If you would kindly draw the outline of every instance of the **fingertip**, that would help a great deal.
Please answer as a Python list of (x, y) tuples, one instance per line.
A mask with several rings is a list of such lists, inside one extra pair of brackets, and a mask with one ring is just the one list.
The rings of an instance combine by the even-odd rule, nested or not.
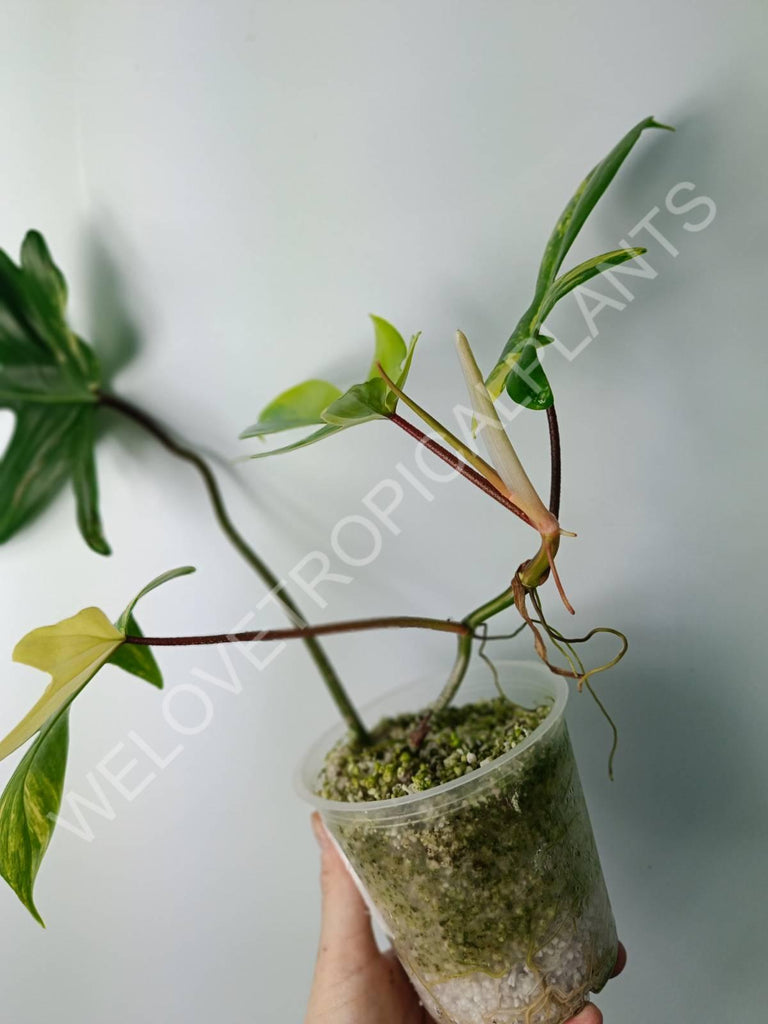
[(616, 962), (612, 972), (611, 977), (615, 977), (621, 973), (626, 965), (627, 961), (627, 951), (623, 944), (619, 942)]
[(316, 840), (321, 850), (324, 852), (330, 847), (330, 841), (328, 833), (320, 815), (316, 810), (311, 816), (311, 826)]
[(601, 1012), (598, 1007), (589, 1002), (582, 1011), (565, 1024), (603, 1024), (603, 1017)]

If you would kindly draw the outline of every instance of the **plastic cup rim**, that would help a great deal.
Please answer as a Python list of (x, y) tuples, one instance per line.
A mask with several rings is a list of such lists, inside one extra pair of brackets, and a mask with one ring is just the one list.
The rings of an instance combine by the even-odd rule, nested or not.
[[(551, 687), (554, 697), (552, 709), (543, 722), (522, 742), (509, 751), (487, 764), (465, 775), (424, 791), (383, 800), (354, 802), (330, 800), (316, 794), (304, 783), (306, 764), (325, 754), (347, 732), (344, 723), (338, 723), (323, 732), (304, 755), (294, 774), (294, 788), (300, 798), (321, 812), (342, 815), (380, 812), (388, 810), (398, 813), (406, 810), (415, 811), (419, 805), (437, 797), (446, 795), (470, 784), (474, 784), (518, 758), (528, 749), (547, 735), (562, 718), (570, 691), (564, 677), (554, 674), (540, 662), (517, 660), (501, 660), (494, 662), (498, 670), (514, 669), (530, 677), (532, 673)], [(432, 672), (385, 692), (367, 703), (360, 709), (363, 715), (387, 699), (400, 693), (405, 694), (432, 677)]]

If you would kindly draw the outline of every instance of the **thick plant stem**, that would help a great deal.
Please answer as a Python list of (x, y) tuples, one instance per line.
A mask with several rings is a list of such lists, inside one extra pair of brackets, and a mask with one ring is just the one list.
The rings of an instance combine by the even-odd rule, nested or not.
[[(430, 716), (446, 707), (454, 698), (469, 666), (472, 652), (472, 644), (477, 628), (489, 618), (515, 603), (514, 587), (510, 587), (501, 594), (472, 612), (461, 621), (469, 627), (466, 634), (459, 636), (457, 654), (450, 674), (439, 696), (432, 706), (429, 715), (424, 718), (411, 735), (411, 743), (417, 747), (428, 731)], [(558, 588), (569, 611), (573, 611), (564, 595), (554, 565), (554, 560), (559, 544), (559, 533), (542, 538), (541, 547), (534, 557), (519, 568), (517, 575), (525, 588), (536, 588), (551, 572), (555, 573)], [(550, 446), (551, 472), (549, 510), (556, 520), (559, 516), (561, 493), (561, 446), (558, 420), (554, 404), (547, 409)]]
[(450, 674), (441, 692), (431, 708), (432, 713), (440, 711), (451, 702), (464, 678), (471, 658), (473, 638), (476, 630), (484, 622), (514, 604), (514, 589), (510, 587), (498, 595), (468, 614), (462, 621), (469, 631), (459, 637), (456, 658)]
[(270, 629), (223, 634), (213, 634), (167, 637), (157, 637), (126, 635), (125, 642), (129, 644), (148, 646), (187, 646), (250, 642), (268, 642), (290, 639), (305, 639), (309, 637), (384, 629), (426, 629), (441, 632), (463, 635), (469, 634), (471, 627), (463, 622), (416, 616), (391, 616), (342, 621), (294, 628)]
[(554, 403), (546, 409), (549, 431), (551, 470), (549, 509), (555, 519), (559, 519), (561, 495), (561, 446), (558, 420)]
[[(270, 589), (292, 623), (299, 629), (305, 629), (309, 625), (296, 604), (284, 591), (280, 580), (245, 540), (232, 521), (227, 510), (217, 481), (207, 462), (194, 450), (182, 444), (170, 435), (164, 427), (144, 411), (117, 395), (99, 392), (99, 403), (104, 407), (112, 409), (135, 423), (152, 436), (170, 453), (193, 466), (203, 481), (217, 521), (222, 531), (235, 549)], [(313, 635), (307, 634), (302, 639), (343, 719), (359, 740), (366, 744), (369, 740), (369, 735), (358, 713), (349, 698), (324, 649)]]
[[(494, 615), (515, 603), (514, 586), (510, 588), (466, 616), (462, 622), (470, 628), (466, 634), (459, 636), (456, 658), (449, 676), (439, 696), (432, 706), (429, 715), (424, 718), (411, 735), (411, 743), (417, 747), (428, 731), (430, 716), (446, 707), (454, 698), (465, 676), (471, 659), (473, 639), (478, 627)], [(517, 574), (524, 587), (531, 588), (542, 582), (554, 568), (554, 560), (559, 544), (559, 533), (542, 539), (542, 544), (535, 557), (520, 567)], [(549, 510), (556, 520), (559, 516), (561, 492), (561, 449), (559, 427), (554, 405), (547, 410), (550, 446), (551, 472)], [(571, 610), (563, 594), (567, 607)]]
[(431, 452), (440, 458), (450, 466), (484, 492), (528, 524), (532, 525), (529, 517), (483, 475), (459, 458), (448, 451), (413, 424), (406, 420), (396, 413), (391, 413), (388, 418)]

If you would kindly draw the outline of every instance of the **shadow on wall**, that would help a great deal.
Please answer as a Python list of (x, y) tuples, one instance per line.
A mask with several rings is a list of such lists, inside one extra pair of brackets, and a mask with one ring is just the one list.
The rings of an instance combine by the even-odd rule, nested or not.
[[(146, 318), (140, 320), (135, 311), (146, 308), (151, 304), (136, 286), (136, 275), (131, 273), (127, 246), (118, 226), (107, 216), (102, 224), (93, 224), (86, 230), (84, 239), (85, 267), (88, 295), (89, 341), (93, 346), (102, 364), (106, 389), (113, 387), (115, 377), (148, 347), (149, 328)], [(112, 420), (109, 428), (119, 432), (121, 440), (132, 453), (138, 454), (149, 441), (121, 421)], [(220, 454), (205, 447), (196, 437), (190, 440), (196, 449), (218, 465), (219, 469), (239, 480), (232, 468), (231, 461)], [(164, 408), (146, 408), (151, 416), (164, 423)], [(119, 381), (114, 390), (120, 392)], [(136, 404), (143, 405), (139, 396)], [(190, 439), (179, 437), (188, 444)]]
[(685, 942), (679, 951), (681, 962), (688, 960), (688, 946), (704, 959), (733, 960), (726, 991), (743, 993), (764, 983), (756, 959), (763, 954), (753, 937), (762, 927), (763, 901), (755, 895), (762, 889), (768, 826), (768, 797), (761, 785), (765, 768), (756, 737), (755, 706), (743, 692), (748, 665), (739, 663), (740, 638), (714, 628), (715, 615), (701, 616), (701, 624), (680, 622), (680, 616), (697, 612), (696, 598), (680, 594), (689, 611), (625, 624), (632, 641), (632, 654), (615, 680), (605, 681), (599, 689), (620, 729), (615, 784), (605, 782), (606, 731), (588, 701), (572, 700), (571, 711), (576, 733), (589, 738), (577, 744), (593, 806), (598, 805), (600, 841), (607, 862), (620, 862), (625, 913), (635, 905), (641, 915), (652, 920), (663, 949)]
[[(115, 377), (151, 344), (151, 318), (137, 316), (136, 310), (150, 308), (152, 304), (136, 282), (141, 276), (141, 257), (134, 254), (114, 218), (106, 214), (86, 229), (83, 243), (88, 297), (89, 340), (101, 361), (107, 388), (112, 388)], [(196, 448), (228, 476), (250, 502), (260, 507), (272, 521), (284, 522), (290, 511), (292, 531), (305, 530), (305, 542), (312, 544), (312, 532), (306, 526), (313, 521), (315, 534), (323, 520), (313, 520), (303, 498), (274, 482), (269, 489), (260, 486), (257, 472), (238, 473), (232, 460), (259, 448), (252, 442), (247, 446), (237, 440), (237, 433), (256, 418), (257, 412), (275, 395), (256, 391), (253, 408), (245, 409), (233, 419), (232, 446), (225, 454), (206, 447), (200, 434), (180, 439)], [(368, 367), (373, 349), (373, 328), (364, 320), (356, 337), (350, 338), (348, 354), (305, 369), (304, 375), (312, 374), (349, 383), (359, 376), (361, 367)], [(136, 457), (148, 442), (134, 430), (113, 421), (109, 427), (119, 432), (121, 441)], [(204, 349), (204, 328), (201, 324), (201, 336), (190, 339), (190, 350), (197, 351)], [(145, 410), (161, 421), (164, 417), (164, 408), (154, 408)], [(260, 339), (268, 358), (270, 339)], [(298, 381), (286, 379), (284, 383), (287, 388)], [(4, 424), (0, 423), (0, 438)], [(119, 381), (114, 390), (120, 391)]]
[(105, 230), (92, 225), (86, 231), (84, 244), (86, 280), (88, 281), (90, 338), (103, 367), (106, 382), (109, 386), (117, 374), (137, 357), (143, 347), (142, 329), (132, 308), (126, 285), (127, 276), (117, 255), (118, 242), (107, 240), (108, 236), (119, 238), (112, 226)]
[[(718, 204), (717, 231), (719, 244), (729, 259), (747, 263), (756, 260), (764, 267), (764, 236), (768, 221), (762, 190), (756, 195), (757, 168), (764, 166), (768, 151), (764, 133), (752, 130), (751, 125), (763, 124), (768, 116), (767, 96), (747, 91), (736, 78), (720, 81), (712, 91), (671, 109), (668, 118), (677, 131), (672, 139), (653, 138), (629, 160), (603, 201), (612, 218), (624, 216), (625, 221), (637, 207), (638, 197), (650, 207), (663, 204), (667, 189), (679, 182), (691, 182), (697, 186), (694, 194), (710, 194)], [(676, 201), (682, 204), (688, 195), (681, 195)], [(660, 148), (664, 144), (663, 158)]]

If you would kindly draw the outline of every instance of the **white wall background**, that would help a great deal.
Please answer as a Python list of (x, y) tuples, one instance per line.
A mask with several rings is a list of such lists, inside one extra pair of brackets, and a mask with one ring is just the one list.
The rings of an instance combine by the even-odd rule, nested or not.
[[(242, 451), (235, 437), (274, 393), (308, 374), (351, 380), (368, 359), (370, 310), (424, 335), (411, 390), (445, 413), (462, 392), (450, 338), (461, 325), (488, 366), (528, 300), (541, 248), (556, 215), (584, 171), (633, 123), (649, 113), (678, 126), (676, 136), (647, 135), (589, 224), (576, 257), (612, 248), (653, 206), (678, 256), (647, 239), (657, 280), (639, 282), (626, 310), (601, 313), (599, 338), (576, 360), (550, 359), (564, 434), (564, 524), (580, 533), (563, 551), (562, 566), (582, 624), (616, 623), (632, 637), (631, 655), (600, 689), (622, 729), (616, 783), (606, 781), (607, 729), (587, 698), (574, 699), (569, 718), (630, 968), (599, 997), (609, 1022), (757, 1020), (765, 1003), (766, 692), (761, 618), (764, 558), (766, 124), (765, 11), (761, 2), (645, 2), (326, 2), (10, 0), (0, 41), (0, 244), (13, 253), (30, 225), (43, 230), (70, 280), (74, 321), (112, 364), (136, 349), (116, 385), (194, 440), (229, 457)], [(16, 1024), (154, 1020), (190, 1023), (300, 1020), (311, 971), (317, 928), (316, 853), (289, 775), (305, 746), (334, 713), (302, 650), (292, 646), (261, 674), (240, 659), (241, 695), (211, 689), (215, 719), (133, 803), (116, 800), (114, 821), (92, 817), (96, 837), (90, 845), (59, 831), (40, 876), (38, 896), (49, 930), (39, 930), (5, 887), (0, 892), (0, 986), (3, 1018)], [(2, 650), (26, 631), (94, 602), (114, 613), (154, 573), (191, 560), (200, 572), (145, 601), (144, 626), (160, 634), (228, 629), (255, 606), (264, 590), (217, 535), (195, 476), (129, 429), (110, 430), (98, 451), (104, 516), (115, 554), (109, 561), (89, 553), (76, 535), (69, 495), (2, 552)], [(500, 587), (531, 544), (525, 528), (460, 482), (444, 487), (431, 506), (412, 494), (398, 512), (402, 532), (351, 585), (330, 590), (326, 617), (397, 612), (460, 615)], [(236, 520), (282, 573), (313, 547), (328, 550), (330, 530), (396, 462), (413, 462), (412, 444), (385, 425), (372, 425), (303, 454), (229, 471), (225, 486)], [(155, 692), (115, 670), (92, 687), (74, 714), (69, 786), (87, 793), (87, 775), (132, 730), (165, 752), (175, 744)], [(359, 700), (451, 662), (451, 639), (410, 634), (335, 639), (327, 645)], [(690, 180), (718, 204), (714, 224), (696, 234), (663, 209), (666, 192)], [(27, 708), (43, 680), (7, 660), (0, 704), (3, 731)], [(168, 686), (191, 681), (194, 669), (222, 676), (221, 655), (214, 648), (162, 654)], [(543, 419), (527, 413), (514, 428), (540, 482), (547, 480)], [(587, 333), (572, 301), (554, 323), (571, 348)]]

